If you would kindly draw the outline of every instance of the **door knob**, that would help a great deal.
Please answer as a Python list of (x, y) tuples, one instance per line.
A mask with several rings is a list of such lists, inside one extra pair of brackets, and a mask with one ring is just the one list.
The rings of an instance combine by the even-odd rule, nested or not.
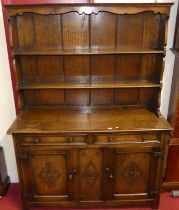
[(39, 143), (40, 139), (39, 138), (35, 138), (34, 141), (34, 143)]
[(77, 169), (75, 167), (72, 171), (73, 174), (76, 174), (77, 173)]
[(113, 179), (114, 178), (112, 174), (110, 174), (109, 177), (111, 179)]
[(108, 137), (108, 142), (112, 142), (113, 141), (112, 137)]
[(73, 179), (73, 174), (70, 174), (69, 177), (70, 180)]
[(77, 169), (75, 167), (69, 175), (69, 179), (72, 180), (74, 176), (77, 172)]
[(147, 139), (148, 138), (144, 135), (142, 135), (142, 142), (146, 141)]
[(107, 167), (106, 169), (105, 167), (105, 171), (108, 172), (111, 170)]
[(69, 139), (68, 137), (68, 142), (71, 142), (69, 143), (73, 142), (73, 138), (71, 136)]

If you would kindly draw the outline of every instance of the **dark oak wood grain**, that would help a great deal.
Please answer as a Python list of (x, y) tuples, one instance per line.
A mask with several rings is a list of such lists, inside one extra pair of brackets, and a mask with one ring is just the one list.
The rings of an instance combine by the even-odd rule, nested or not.
[(164, 50), (160, 50), (148, 49), (139, 49), (141, 48), (135, 49), (135, 48), (132, 50), (95, 50), (68, 50), (50, 49), (46, 50), (42, 49), (31, 50), (22, 50), (14, 51), (14, 55), (91, 55), (95, 54), (99, 55), (112, 54), (164, 54), (165, 52)]
[(124, 81), (104, 82), (106, 81), (95, 83), (80, 83), (64, 82), (48, 83), (50, 82), (38, 83), (32, 83), (20, 86), (17, 86), (17, 89), (83, 89), (92, 89), (111, 88), (145, 88), (156, 87), (160, 88), (161, 86), (160, 84), (156, 83), (155, 82), (138, 80), (139, 81)]
[(9, 19), (11, 43), (15, 69), (17, 77), (17, 89), (19, 97), (19, 107), (21, 112), (10, 128), (8, 132), (13, 134), (17, 162), (24, 210), (34, 207), (92, 207), (149, 206), (157, 210), (159, 204), (160, 190), (162, 178), (165, 170), (169, 136), (172, 128), (159, 112), (160, 102), (161, 82), (165, 53), (167, 20), (170, 12), (171, 3), (151, 3), (141, 4), (69, 4), (7, 5), (6, 9)]
[(106, 107), (99, 109), (94, 108), (90, 110), (83, 109), (77, 108), (55, 108), (35, 108), (28, 110), (24, 111), (14, 123), (8, 133), (29, 133), (27, 132), (36, 133), (43, 133), (74, 132), (112, 132), (143, 131), (168, 130), (172, 129), (168, 123), (164, 118), (159, 118), (149, 111), (150, 110), (139, 108), (106, 108)]
[(41, 4), (27, 5), (22, 5), (24, 4), (18, 5), (6, 5), (7, 10), (7, 14), (10, 16), (14, 16), (18, 14), (21, 15), (26, 12), (28, 12), (40, 14), (56, 14), (54, 13), (62, 14), (73, 11), (77, 11), (80, 14), (84, 13), (86, 14), (90, 14), (92, 13), (97, 14), (101, 11), (106, 11), (110, 13), (119, 14), (134, 14), (143, 12), (148, 11), (152, 11), (157, 14), (157, 13), (161, 13), (167, 15), (171, 14), (170, 13), (170, 8), (173, 3), (147, 3), (144, 5), (141, 3), (133, 3), (135, 4), (127, 3), (123, 3), (117, 4), (113, 3), (113, 4), (108, 3), (104, 4), (90, 4), (79, 3), (75, 4), (43, 4), (43, 8)]

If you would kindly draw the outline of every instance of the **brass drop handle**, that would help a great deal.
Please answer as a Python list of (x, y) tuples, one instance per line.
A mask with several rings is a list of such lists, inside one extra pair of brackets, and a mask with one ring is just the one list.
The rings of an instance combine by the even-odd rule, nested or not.
[(72, 171), (73, 174), (76, 174), (77, 173), (77, 169), (75, 167)]
[(112, 179), (114, 178), (112, 173), (111, 175), (110, 173), (109, 178)]
[(35, 138), (34, 141), (34, 143), (39, 143), (40, 139), (39, 138)]
[(77, 172), (77, 170), (78, 169), (74, 168), (71, 173), (70, 175), (69, 173), (69, 179), (72, 180), (74, 176), (74, 174), (78, 173)]
[(73, 174), (70, 174), (69, 177), (70, 180), (73, 179)]
[(73, 142), (73, 138), (71, 137), (69, 137), (68, 140), (69, 143)]
[(105, 171), (108, 172), (111, 170), (107, 167), (106, 169), (105, 167)]
[(108, 142), (112, 142), (113, 141), (112, 137), (108, 137)]
[(143, 141), (147, 140), (146, 136), (143, 135), (142, 137), (142, 141)]

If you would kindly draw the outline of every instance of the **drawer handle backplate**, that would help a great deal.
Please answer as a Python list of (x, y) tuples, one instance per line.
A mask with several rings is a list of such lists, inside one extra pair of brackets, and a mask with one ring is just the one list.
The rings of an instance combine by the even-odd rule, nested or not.
[(147, 140), (147, 137), (144, 135), (142, 135), (142, 142)]
[(112, 142), (113, 141), (112, 137), (108, 137), (108, 142)]
[(35, 138), (34, 141), (34, 143), (39, 143), (40, 139), (39, 138)]
[(71, 137), (69, 137), (68, 140), (69, 143), (73, 142), (73, 138)]
[(70, 175), (69, 173), (69, 178), (70, 180), (73, 179), (75, 174), (77, 174), (77, 170), (78, 169), (74, 168), (71, 173)]

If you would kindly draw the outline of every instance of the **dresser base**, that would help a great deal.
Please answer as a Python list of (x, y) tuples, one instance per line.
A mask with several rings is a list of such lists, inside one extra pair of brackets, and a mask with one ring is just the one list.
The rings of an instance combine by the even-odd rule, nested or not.
[(108, 208), (113, 207), (117, 208), (122, 207), (148, 207), (150, 206), (153, 210), (158, 209), (158, 206), (156, 206), (155, 201), (152, 199), (142, 199), (140, 200), (128, 200), (114, 201), (88, 202), (78, 202), (74, 201), (58, 202), (41, 202), (23, 201), (23, 210), (29, 210), (32, 208), (58, 208), (62, 207), (63, 208), (70, 207), (75, 208), (79, 207), (84, 208)]

